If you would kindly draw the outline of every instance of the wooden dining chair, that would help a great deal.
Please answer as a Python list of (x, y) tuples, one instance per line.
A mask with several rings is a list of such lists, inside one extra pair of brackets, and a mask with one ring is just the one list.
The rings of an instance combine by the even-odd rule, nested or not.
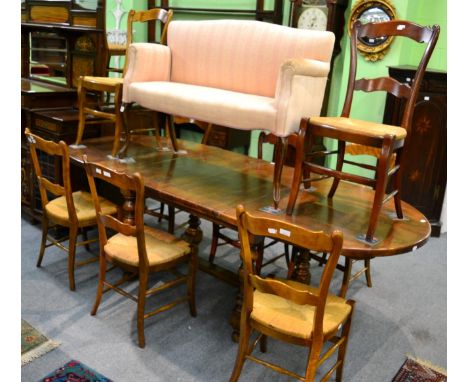
[[(411, 125), (414, 107), (425, 70), (437, 41), (440, 30), (439, 26), (421, 26), (408, 21), (395, 20), (387, 22), (362, 24), (359, 20), (353, 26), (351, 36), (351, 54), (349, 80), (344, 106), (340, 117), (319, 117), (303, 118), (300, 126), (295, 171), (287, 208), (287, 214), (292, 215), (301, 182), (310, 184), (310, 179), (303, 179), (304, 168), (314, 173), (335, 178), (327, 197), (332, 198), (341, 180), (362, 184), (374, 188), (375, 193), (366, 234), (362, 234), (362, 239), (370, 243), (378, 241), (374, 236), (383, 204), (394, 198), (396, 215), (399, 219), (403, 218), (400, 193), (401, 183), (401, 170), (404, 144), (407, 134), (411, 134)], [(406, 83), (401, 83), (391, 77), (367, 78), (356, 80), (357, 66), (357, 40), (365, 38), (375, 38), (384, 36), (405, 37), (418, 43), (424, 43), (426, 46), (413, 81)], [(390, 125), (357, 119), (350, 117), (354, 91), (375, 92), (373, 91), (384, 91), (406, 103), (400, 125)], [(322, 155), (337, 154), (336, 169), (318, 165), (308, 160), (304, 160), (304, 154), (307, 150), (306, 143), (318, 136), (338, 140), (338, 149), (334, 151), (322, 151), (313, 155)], [(372, 153), (378, 158), (375, 166), (360, 163), (345, 156), (348, 151), (364, 153)], [(376, 174), (373, 178), (352, 174), (343, 168), (344, 163), (371, 170)], [(392, 178), (392, 190), (386, 190), (391, 176)]]
[[(123, 77), (108, 77), (80, 76), (77, 90), (78, 92), (79, 123), (75, 145), (77, 146), (81, 145), (83, 135), (85, 126), (91, 124), (97, 124), (110, 123), (115, 125), (113, 146), (112, 147), (111, 156), (115, 157), (125, 152), (129, 141), (128, 134), (142, 133), (142, 130), (133, 129), (125, 123), (124, 118), (122, 101)], [(167, 28), (173, 16), (173, 11), (156, 8), (143, 11), (130, 10), (127, 22), (127, 48), (133, 41), (133, 33), (134, 23), (140, 22), (159, 21), (162, 23), (160, 43), (166, 45), (167, 35)], [(159, 134), (159, 122), (157, 117), (154, 112), (153, 118), (152, 127), (143, 131), (155, 131), (155, 135)], [(113, 104), (109, 107), (103, 94), (113, 94)], [(121, 72), (125, 75), (127, 64), (126, 59), (123, 70), (115, 69), (107, 67), (107, 71)], [(120, 147), (120, 142), (123, 129), (127, 136), (124, 147)], [(92, 93), (97, 94), (97, 99), (91, 102), (88, 93)], [(90, 115), (96, 118), (85, 118)]]
[[(174, 307), (179, 304), (187, 301), (192, 316), (196, 317), (195, 290), (195, 280), (197, 265), (197, 254), (196, 249), (186, 242), (166, 232), (155, 229), (144, 224), (145, 197), (144, 192), (144, 181), (141, 175), (137, 173), (130, 175), (113, 171), (100, 165), (88, 162), (86, 156), (84, 159), (87, 176), (96, 211), (100, 246), (99, 278), (95, 302), (90, 315), (95, 315), (99, 307), (103, 293), (111, 289), (136, 302), (137, 306), (137, 321), (138, 343), (141, 348), (145, 348), (144, 320)], [(123, 194), (135, 193), (135, 205), (132, 217), (124, 216), (120, 219), (111, 216), (104, 211), (96, 192), (95, 178), (119, 188)], [(187, 287), (187, 294), (150, 312), (145, 312), (146, 298), (184, 283)], [(162, 271), (174, 273), (176, 277), (160, 285), (149, 288), (149, 274)], [(106, 278), (106, 268), (108, 263), (121, 268), (124, 272), (122, 279), (114, 283), (109, 282)], [(139, 279), (138, 295), (134, 296), (119, 286), (126, 281), (135, 277)], [(188, 269), (186, 274), (181, 274), (177, 268), (182, 264), (186, 264)], [(109, 230), (116, 233), (111, 236), (107, 234)]]
[[(342, 381), (345, 354), (350, 331), (354, 302), (328, 293), (331, 280), (342, 249), (343, 236), (339, 230), (329, 233), (314, 231), (289, 223), (280, 222), (272, 218), (248, 213), (241, 204), (236, 210), (238, 229), (241, 242), (241, 254), (243, 262), (243, 303), (240, 322), (240, 336), (237, 357), (230, 381), (237, 382), (246, 359), (253, 361), (281, 373), (303, 381), (312, 382), (319, 366), (337, 350), (337, 360), (322, 380), (327, 380), (336, 370), (336, 381)], [(251, 239), (256, 236), (264, 236), (274, 238), (308, 250), (331, 253), (324, 269), (318, 287), (314, 287), (289, 280), (264, 278), (257, 275), (252, 263)], [(251, 354), (258, 342), (264, 340), (267, 336), (289, 343), (309, 347), (309, 352), (306, 367), (305, 376), (301, 376), (276, 364), (270, 363)], [(250, 338), (254, 330), (260, 334), (252, 343)], [(327, 342), (331, 342), (332, 346), (322, 353), (323, 345)]]
[[(76, 246), (86, 246), (98, 240), (87, 240), (86, 228), (96, 226), (96, 215), (91, 195), (85, 191), (77, 191), (73, 192), (70, 177), (70, 163), (68, 146), (62, 140), (58, 143), (46, 140), (32, 133), (26, 127), (25, 132), (29, 145), (33, 166), (38, 184), (41, 199), (42, 211), (42, 235), (37, 267), (41, 266), (46, 247), (56, 246), (68, 253), (68, 273), (70, 290), (75, 290), (75, 267), (87, 264), (97, 259), (96, 258), (75, 263)], [(62, 174), (60, 183), (55, 183), (43, 175), (40, 158), (43, 154), (60, 157)], [(57, 226), (68, 227), (69, 235), (58, 239), (49, 234), (49, 230)], [(110, 215), (117, 214), (116, 206), (104, 198), (99, 197), (103, 211)], [(83, 241), (77, 242), (79, 230), (83, 236)], [(68, 247), (63, 243), (68, 240)]]

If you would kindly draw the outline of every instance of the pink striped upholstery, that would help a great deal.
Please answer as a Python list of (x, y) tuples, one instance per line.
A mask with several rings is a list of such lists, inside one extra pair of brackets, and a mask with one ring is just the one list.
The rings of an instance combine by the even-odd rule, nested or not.
[(334, 41), (333, 33), (302, 30), (256, 21), (234, 20), (217, 20), (213, 21), (173, 21), (168, 27), (168, 47), (142, 43), (131, 45), (128, 52), (129, 65), (124, 79), (123, 102), (136, 102), (145, 107), (169, 114), (179, 115), (225, 126), (251, 130), (258, 129), (268, 130), (279, 136), (287, 136), (298, 130), (301, 117), (319, 115), (323, 99)]
[(325, 62), (330, 62), (332, 50), (330, 44), (333, 36), (327, 33), (312, 31), (301, 30), (268, 23), (243, 20), (214, 20), (212, 21), (175, 21), (170, 24), (168, 30), (168, 42), (172, 55), (172, 64), (171, 81), (212, 87), (270, 97), (274, 97), (279, 70), (283, 62), (291, 58), (307, 58)]

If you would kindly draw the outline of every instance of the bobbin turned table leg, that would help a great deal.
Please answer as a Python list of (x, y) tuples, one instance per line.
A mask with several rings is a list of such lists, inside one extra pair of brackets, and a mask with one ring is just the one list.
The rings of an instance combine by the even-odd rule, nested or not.
[(197, 245), (202, 241), (203, 235), (203, 231), (199, 228), (201, 223), (200, 218), (190, 213), (189, 218), (189, 225), (183, 234), (181, 238), (186, 241), (195, 246), (199, 246)]

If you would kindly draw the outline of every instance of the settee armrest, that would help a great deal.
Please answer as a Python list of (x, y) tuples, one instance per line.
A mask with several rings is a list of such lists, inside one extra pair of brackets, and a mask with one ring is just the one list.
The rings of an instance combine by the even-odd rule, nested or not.
[(311, 59), (296, 58), (285, 61), (281, 67), (277, 83), (275, 97), (275, 104), (277, 111), (276, 130), (275, 135), (282, 137), (286, 137), (298, 130), (301, 118), (320, 115), (323, 100), (329, 71), (330, 67), (330, 63)]
[(123, 102), (132, 102), (129, 96), (129, 86), (135, 82), (160, 81), (169, 81), (171, 68), (171, 51), (168, 46), (151, 43), (134, 43), (129, 46), (127, 53), (127, 66), (123, 86)]

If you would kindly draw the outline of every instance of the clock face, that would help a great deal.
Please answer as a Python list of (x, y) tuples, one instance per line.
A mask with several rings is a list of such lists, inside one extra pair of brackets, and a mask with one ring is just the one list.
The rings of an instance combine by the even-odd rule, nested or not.
[(326, 11), (316, 7), (309, 8), (305, 8), (300, 15), (298, 19), (297, 26), (300, 29), (304, 29), (325, 31), (327, 28), (327, 16)]

